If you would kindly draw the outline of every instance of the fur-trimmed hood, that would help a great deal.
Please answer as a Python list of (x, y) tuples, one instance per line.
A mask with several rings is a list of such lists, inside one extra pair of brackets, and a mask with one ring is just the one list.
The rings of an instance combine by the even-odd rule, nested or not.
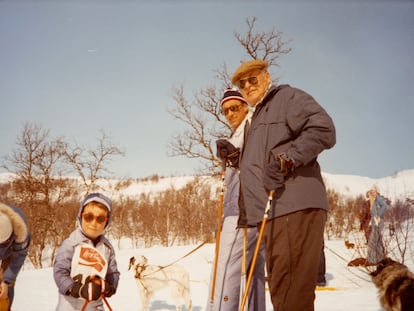
[(28, 235), (29, 235), (29, 231), (25, 217), (21, 210), (13, 206), (5, 205), (7, 204), (0, 203), (0, 212), (8, 216), (12, 224), (14, 236), (15, 236), (15, 241), (18, 243), (22, 243), (26, 240)]

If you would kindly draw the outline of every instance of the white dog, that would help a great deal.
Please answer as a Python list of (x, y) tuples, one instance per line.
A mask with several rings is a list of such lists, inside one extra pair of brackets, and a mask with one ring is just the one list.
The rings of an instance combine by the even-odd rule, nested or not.
[(182, 302), (184, 302), (188, 311), (191, 311), (192, 306), (192, 302), (190, 298), (189, 275), (188, 271), (179, 265), (175, 264), (163, 267), (155, 265), (148, 265), (148, 259), (144, 256), (139, 256), (138, 258), (132, 257), (130, 259), (128, 271), (132, 268), (135, 272), (135, 278), (141, 294), (142, 310), (144, 311), (148, 310), (150, 300), (154, 293), (159, 290), (164, 288), (169, 287), (171, 291), (171, 295), (175, 303), (177, 311), (180, 311)]

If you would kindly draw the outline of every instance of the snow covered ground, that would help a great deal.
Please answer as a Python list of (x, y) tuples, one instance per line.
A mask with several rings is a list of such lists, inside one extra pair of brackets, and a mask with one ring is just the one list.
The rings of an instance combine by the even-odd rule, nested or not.
[[(315, 311), (377, 311), (382, 310), (378, 302), (376, 290), (369, 277), (363, 269), (346, 266), (349, 260), (358, 256), (354, 250), (348, 250), (345, 246), (343, 240), (326, 240), (327, 280), (327, 289), (316, 291)], [(123, 241), (120, 248), (117, 252), (118, 265), (121, 272), (121, 278), (117, 294), (108, 300), (114, 311), (135, 311), (140, 310), (140, 303), (134, 278), (132, 272), (127, 270), (130, 257), (142, 254), (146, 256), (151, 264), (168, 265), (194, 249), (197, 245), (168, 247), (170, 248), (158, 247), (135, 249), (129, 247), (127, 242)], [(53, 279), (52, 268), (33, 270), (25, 266), (17, 280), (15, 302), (13, 306), (13, 311), (37, 311), (54, 310), (57, 302), (57, 290)], [(214, 253), (214, 244), (206, 244), (195, 252), (179, 261), (190, 273), (191, 285), (191, 294), (193, 302), (193, 311), (205, 311), (208, 300), (208, 284)], [(176, 310), (167, 290), (162, 290), (154, 298), (150, 306), (151, 311), (160, 310), (158, 311)], [(273, 310), (268, 296), (266, 311)], [(411, 260), (408, 264), (412, 266)]]
[[(343, 240), (326, 240), (327, 283), (327, 289), (335, 288), (335, 290), (321, 290), (316, 292), (315, 311), (378, 311), (382, 310), (379, 305), (375, 288), (366, 272), (361, 269), (347, 266), (347, 262), (360, 256), (353, 250), (348, 250), (345, 246)], [(186, 254), (197, 245), (169, 247), (171, 248), (156, 247), (143, 249), (133, 249), (125, 239), (117, 253), (118, 266), (121, 272), (121, 279), (117, 294), (108, 300), (114, 311), (135, 311), (140, 310), (140, 303), (134, 278), (132, 272), (127, 271), (130, 257), (142, 254), (146, 256), (151, 264), (167, 265)], [(53, 279), (52, 268), (35, 270), (26, 265), (17, 279), (15, 301), (13, 305), (13, 311), (37, 311), (54, 310), (57, 302), (57, 290)], [(365, 177), (357, 176), (324, 174), (324, 178), (328, 188), (332, 188), (344, 195), (354, 196), (362, 194), (374, 184), (380, 187), (382, 194), (392, 199), (397, 197), (402, 199), (414, 196), (414, 170), (407, 170), (388, 177), (375, 180)], [(207, 244), (194, 253), (179, 262), (189, 270), (191, 281), (191, 292), (194, 311), (205, 311), (209, 299), (208, 294), (210, 272), (214, 254), (214, 244)], [(131, 195), (150, 192), (167, 188), (172, 185), (177, 188), (192, 180), (192, 177), (161, 178), (159, 182), (133, 183), (124, 191)], [(167, 291), (160, 291), (151, 303), (150, 311), (156, 311), (176, 310)], [(14, 176), (8, 174), (0, 174), (0, 182), (5, 182)], [(269, 297), (267, 297), (267, 311), (273, 310)], [(413, 270), (414, 266), (412, 257), (406, 264)], [(114, 241), (114, 247), (119, 244)]]

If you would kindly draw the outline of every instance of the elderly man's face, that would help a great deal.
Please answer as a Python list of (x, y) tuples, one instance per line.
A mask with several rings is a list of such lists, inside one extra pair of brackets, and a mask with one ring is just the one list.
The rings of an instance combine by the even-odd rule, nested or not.
[(266, 71), (262, 71), (256, 70), (245, 74), (245, 75), (241, 76), (238, 82), (238, 86), (243, 97), (247, 100), (249, 104), (253, 107), (257, 105), (264, 95), (271, 81), (270, 74)]

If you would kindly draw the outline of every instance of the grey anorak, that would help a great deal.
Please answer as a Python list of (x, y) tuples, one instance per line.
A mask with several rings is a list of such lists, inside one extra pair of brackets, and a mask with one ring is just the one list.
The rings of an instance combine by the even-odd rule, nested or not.
[(263, 184), (263, 175), (267, 165), (276, 160), (278, 154), (284, 152), (295, 161), (295, 168), (292, 174), (286, 178), (284, 187), (275, 193), (269, 213), (269, 219), (309, 208), (319, 208), (328, 210), (328, 206), (325, 187), (317, 160), (318, 155), (324, 150), (333, 147), (336, 142), (335, 128), (332, 119), (322, 107), (310, 95), (303, 91), (286, 85), (271, 87), (261, 102), (256, 107), (246, 139), (240, 166), (241, 190), (239, 206), (242, 210), (241, 215), (246, 214), (238, 220), (240, 225), (256, 225), (262, 221), (268, 197)]

